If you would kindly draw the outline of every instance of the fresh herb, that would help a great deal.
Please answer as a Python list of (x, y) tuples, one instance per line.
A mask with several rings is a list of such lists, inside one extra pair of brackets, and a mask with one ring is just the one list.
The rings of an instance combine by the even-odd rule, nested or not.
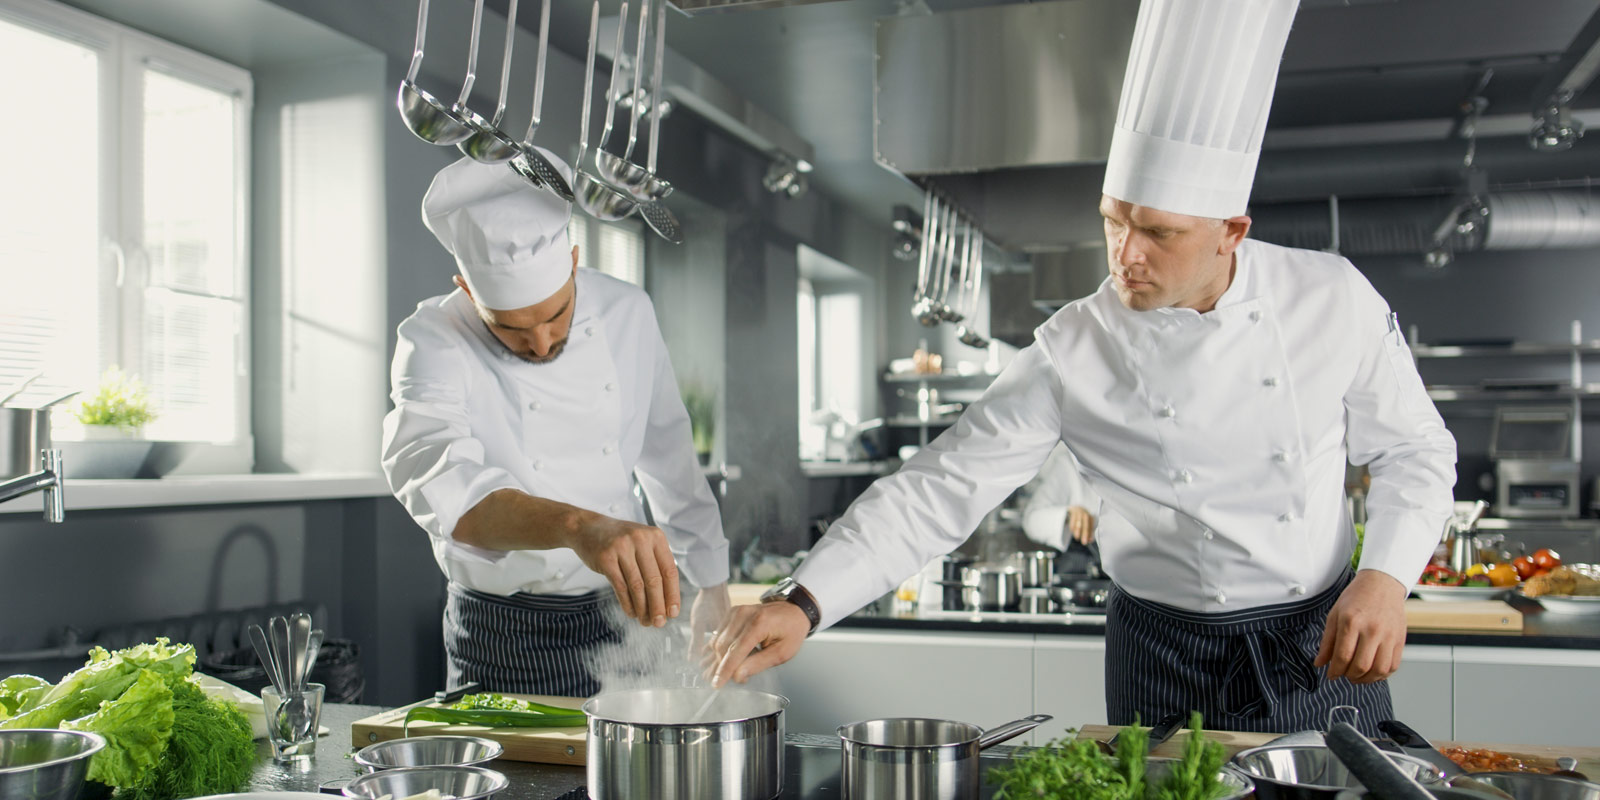
[(450, 708), (465, 710), (499, 710), (533, 712), (562, 715), (582, 714), (573, 709), (548, 705), (506, 696), (501, 694), (486, 693), (467, 695)]
[(131, 432), (139, 429), (156, 418), (148, 397), (147, 389), (138, 378), (126, 375), (113, 366), (105, 372), (96, 394), (82, 403), (76, 413), (78, 420), (85, 425), (108, 426)]
[(174, 683), (172, 695), (173, 723), (170, 740), (165, 755), (155, 769), (130, 791), (118, 793), (119, 800), (160, 800), (197, 797), (238, 791), (248, 783), (255, 765), (256, 749), (249, 721), (236, 706), (212, 699), (191, 679)]
[(438, 722), (496, 728), (553, 728), (582, 726), (586, 724), (586, 716), (582, 711), (537, 703), (497, 694), (473, 694), (448, 707), (421, 706), (408, 710), (403, 725), (403, 731), (413, 722)]
[(995, 768), (990, 774), (998, 783), (997, 799), (1020, 800), (1027, 798), (1047, 798), (1051, 800), (1217, 800), (1229, 791), (1217, 778), (1227, 754), (1221, 744), (1204, 738), (1198, 711), (1190, 716), (1191, 733), (1182, 758), (1175, 761), (1167, 775), (1156, 783), (1147, 779), (1149, 731), (1135, 724), (1121, 730), (1115, 757), (1104, 753), (1097, 742), (1085, 739), (1055, 740), (1043, 747), (1019, 752), (1008, 765)]

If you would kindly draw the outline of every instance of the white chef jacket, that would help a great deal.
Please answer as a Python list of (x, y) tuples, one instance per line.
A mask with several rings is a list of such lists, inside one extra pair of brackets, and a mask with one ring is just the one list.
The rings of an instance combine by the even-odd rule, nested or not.
[(588, 269), (578, 269), (573, 319), (564, 352), (552, 362), (534, 365), (511, 354), (487, 329), (470, 298), (460, 291), (426, 300), (400, 325), (392, 375), (393, 410), (384, 419), (383, 466), (392, 491), (431, 538), (435, 557), (446, 577), (469, 588), (503, 596), (519, 592), (574, 595), (610, 587), (604, 576), (586, 568), (572, 549), (494, 551), (456, 542), (451, 535), (459, 519), (488, 494), (510, 488), (628, 521), (644, 523), (644, 508), (631, 489), (634, 476), (649, 500), (655, 522), (665, 532), (684, 576), (698, 586), (717, 585), (729, 579), (728, 548), (715, 499), (693, 453), (690, 425), (649, 297), (636, 286)]
[(1032, 490), (1024, 504), (1022, 515), (1022, 527), (1027, 539), (1066, 551), (1072, 538), (1065, 528), (1070, 506), (1081, 506), (1099, 522), (1101, 501), (1090, 489), (1069, 449), (1059, 443), (1050, 453), (1038, 474), (1030, 483)]
[(813, 548), (794, 576), (816, 596), (827, 626), (891, 589), (937, 555), (959, 547), (986, 513), (1038, 470), (1057, 441), (1069, 447), (1104, 506), (1096, 533), (1108, 574), (1135, 595), (1195, 612), (1218, 613), (1292, 601), (1328, 588), (1346, 568), (1355, 537), (1343, 501), (1345, 460), (1368, 465), (1373, 477), (1360, 568), (1380, 570), (1410, 586), (1430, 558), (1451, 508), (1456, 444), (1429, 400), (1389, 307), (1359, 272), (1343, 257), (1247, 240), (1237, 249), (1233, 281), (1210, 313), (1172, 307), (1139, 313), (1122, 305), (1108, 279), (1095, 294), (1067, 305), (1036, 330), (1034, 339), (951, 429), (864, 493)]

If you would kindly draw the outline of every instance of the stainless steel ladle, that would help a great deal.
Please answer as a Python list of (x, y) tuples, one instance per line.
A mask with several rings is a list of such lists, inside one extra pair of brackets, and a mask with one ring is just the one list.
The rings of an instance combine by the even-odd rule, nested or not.
[[(603, 145), (595, 154), (595, 165), (602, 178), (615, 187), (631, 193), (649, 178), (649, 173), (642, 167), (631, 162), (632, 154), (636, 146), (642, 96), (645, 48), (648, 41), (649, 0), (641, 0), (636, 50), (632, 70), (633, 74), (632, 89), (629, 95), (630, 119), (628, 140), (624, 152), (620, 157), (606, 151)], [(613, 89), (615, 83), (616, 67), (622, 57), (620, 50), (613, 55)], [(619, 20), (619, 25), (625, 26), (626, 18)]]
[(654, 66), (650, 96), (650, 114), (651, 124), (646, 168), (649, 178), (633, 190), (632, 194), (641, 200), (660, 201), (673, 192), (673, 186), (657, 174), (657, 161), (661, 111), (661, 89), (663, 78), (665, 43), (664, 36), (667, 9), (664, 2), (656, 19)]
[(413, 56), (406, 77), (400, 86), (397, 98), (397, 107), (406, 126), (419, 138), (426, 142), (439, 145), (451, 145), (463, 141), (474, 133), (474, 128), (460, 115), (420, 87), (415, 82), (423, 60), (429, 0), (420, 0), (418, 23)]
[(915, 305), (913, 310), (919, 322), (928, 327), (938, 326), (942, 319), (939, 309), (939, 302), (933, 295), (935, 282), (939, 274), (948, 272), (947, 245), (951, 238), (949, 232), (954, 222), (954, 209), (945, 206), (939, 214), (939, 231), (931, 265), (927, 290), (921, 300)]
[(946, 261), (939, 274), (940, 282), (940, 289), (938, 299), (934, 305), (940, 322), (951, 321), (955, 312), (949, 304), (949, 296), (951, 280), (951, 274), (956, 264), (956, 255), (958, 251), (956, 229), (957, 222), (964, 222), (965, 218), (957, 211), (952, 211), (952, 215), (949, 220), (949, 237), (946, 244)]
[(963, 218), (963, 226), (960, 247), (960, 266), (956, 283), (957, 293), (955, 304), (941, 306), (941, 319), (946, 322), (959, 323), (965, 318), (963, 312), (967, 279), (969, 272), (973, 235), (973, 227), (970, 221)]
[(517, 141), (502, 131), (500, 127), (506, 110), (506, 102), (518, 10), (518, 0), (510, 0), (507, 15), (507, 28), (500, 77), (499, 92), (496, 111), (492, 119), (480, 126), (481, 117), (469, 112), (468, 121), (478, 127), (478, 131), (456, 146), (462, 153), (475, 160), (484, 163), (502, 163), (521, 153), (521, 148)]
[(461, 93), (451, 110), (467, 123), (472, 130), (471, 136), (482, 132), (491, 128), (489, 121), (470, 109), (467, 104), (476, 78), (476, 69), (480, 38), (484, 0), (475, 0), (468, 56), (468, 67)]
[[(576, 204), (587, 213), (598, 219), (612, 221), (624, 218), (635, 211), (639, 205), (631, 197), (608, 186), (598, 178), (590, 174), (585, 167), (588, 151), (589, 122), (592, 105), (593, 73), (597, 49), (599, 14), (599, 0), (592, 6), (591, 21), (580, 126), (580, 153), (574, 165), (574, 179), (573, 186)], [(620, 52), (624, 25), (619, 21), (616, 51)], [(626, 21), (627, 1), (622, 3), (619, 20)], [(611, 126), (610, 96), (608, 92), (607, 132)], [(613, 68), (613, 85), (616, 72)]]
[(575, 198), (572, 187), (554, 164), (532, 145), (541, 120), (551, 0), (543, 0), (541, 12), (539, 39), (536, 60), (535, 87), (532, 110), (529, 126), (521, 144), (521, 153), (510, 161), (511, 168), (533, 185), (553, 192), (568, 202), (574, 202)]
[(978, 332), (970, 323), (975, 323), (981, 291), (984, 269), (984, 260), (985, 238), (981, 230), (975, 230), (976, 237), (974, 265), (972, 275), (972, 286), (968, 304), (967, 323), (959, 327), (957, 332), (958, 340), (969, 346), (982, 349), (989, 347), (989, 339)]
[(922, 216), (922, 225), (918, 248), (918, 268), (912, 300), (914, 315), (917, 304), (924, 298), (930, 267), (934, 235), (937, 230), (936, 215), (937, 203), (932, 192), (928, 190), (925, 194)]

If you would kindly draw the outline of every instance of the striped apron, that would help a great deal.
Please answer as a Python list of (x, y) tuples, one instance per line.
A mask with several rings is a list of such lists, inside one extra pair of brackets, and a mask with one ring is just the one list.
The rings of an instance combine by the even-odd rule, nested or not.
[(1219, 614), (1197, 613), (1141, 599), (1114, 585), (1108, 602), (1105, 676), (1108, 720), (1113, 725), (1132, 724), (1135, 714), (1147, 724), (1172, 711), (1201, 710), (1207, 729), (1288, 733), (1303, 730), (1325, 730), (1332, 707), (1347, 704), (1362, 711), (1355, 725), (1368, 736), (1376, 735), (1376, 723), (1393, 717), (1387, 681), (1358, 685), (1345, 680), (1326, 681), (1324, 669), (1313, 669), (1329, 611), (1354, 574), (1348, 572), (1330, 588), (1306, 600)]
[(606, 623), (603, 606), (608, 594), (597, 592), (576, 596), (517, 594), (506, 597), (471, 590), (453, 581), (448, 584), (443, 623), (444, 641), (448, 667), (448, 686), (455, 687), (476, 680), (485, 691), (575, 697), (591, 697), (601, 688), (586, 664), (586, 655), (600, 644), (620, 641), (620, 636)]

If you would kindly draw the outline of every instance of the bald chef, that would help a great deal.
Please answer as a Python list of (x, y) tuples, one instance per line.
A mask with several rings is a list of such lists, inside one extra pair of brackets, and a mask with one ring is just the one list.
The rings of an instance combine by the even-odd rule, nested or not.
[[(438, 172), (422, 201), (423, 221), (457, 262), (456, 291), (424, 301), (400, 326), (392, 373), (393, 409), (384, 420), (383, 465), (392, 490), (429, 537), (448, 584), (443, 626), (450, 686), (472, 679), (495, 691), (588, 697), (600, 688), (586, 666), (585, 653), (619, 635), (606, 624), (601, 605), (613, 594), (627, 616), (658, 628), (680, 613), (679, 572), (700, 588), (691, 616), (693, 626), (713, 631), (727, 611), (728, 555), (719, 512), (693, 451), (689, 424), (651, 303), (642, 289), (577, 265), (578, 249), (568, 243), (569, 204), (528, 184), (512, 170), (462, 159)], [(657, 527), (644, 524), (644, 509), (632, 490), (635, 479), (647, 497)], [(566, 164), (543, 150), (566, 173)]]
[[(1103, 505), (1097, 533), (1106, 571), (1116, 582), (1108, 607), (1105, 672), (1108, 720), (1116, 725), (1196, 708), (1215, 729), (1269, 731), (1321, 728), (1332, 705), (1355, 704), (1366, 730), (1392, 714), (1385, 678), (1399, 666), (1406, 632), (1403, 600), (1432, 553), (1450, 509), (1455, 445), (1422, 386), (1405, 342), (1384, 300), (1345, 258), (1249, 241), (1246, 207), (1281, 52), (1295, 11), (1295, 0), (1145, 0), (1141, 4), (1100, 204), (1111, 274), (1096, 293), (1061, 308), (949, 431), (869, 490), (839, 519), (769, 603), (736, 611), (713, 643), (717, 681), (740, 680), (794, 656), (808, 632), (833, 624), (963, 541), (987, 511), (1035, 473), (1058, 441), (1071, 450)], [(1347, 458), (1372, 470), (1370, 513), (1358, 571), (1349, 565), (1355, 536), (1341, 495)]]

